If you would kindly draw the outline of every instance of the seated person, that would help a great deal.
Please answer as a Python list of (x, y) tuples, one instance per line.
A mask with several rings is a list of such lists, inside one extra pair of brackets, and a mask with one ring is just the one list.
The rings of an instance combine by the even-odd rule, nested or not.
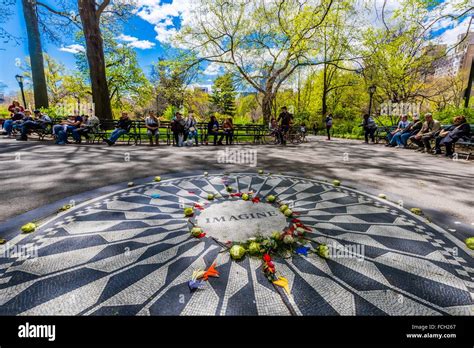
[(27, 141), (29, 132), (34, 129), (46, 129), (48, 125), (51, 125), (52, 123), (51, 119), (48, 115), (44, 114), (39, 110), (34, 110), (34, 116), (35, 116), (33, 120), (29, 120), (24, 122), (21, 127), (21, 134), (19, 138), (16, 139), (19, 141)]
[(408, 121), (408, 116), (406, 115), (402, 115), (401, 119), (397, 126), (397, 127), (394, 131), (390, 132), (387, 134), (387, 138), (388, 142), (386, 146), (393, 147), (397, 146), (396, 135), (398, 134), (402, 134), (403, 130), (410, 126), (411, 124), (412, 123)]
[(153, 146), (153, 139), (155, 139), (155, 144), (159, 146), (159, 134), (160, 122), (153, 111), (150, 111), (148, 116), (145, 119), (145, 126), (147, 129), (147, 133), (150, 143), (151, 146)]
[(100, 121), (98, 117), (93, 114), (90, 115), (92, 116), (84, 116), (84, 121), (79, 128), (74, 129), (72, 132), (74, 139), (76, 139), (76, 143), (81, 143), (82, 141), (82, 136), (84, 136), (88, 141), (90, 138), (90, 133), (98, 133), (100, 130)]
[(223, 132), (224, 130), (224, 134), (226, 141), (226, 145), (232, 145), (233, 141), (234, 127), (233, 122), (231, 118), (227, 118), (224, 122), (222, 126)]
[[(21, 110), (21, 109), (17, 107), (17, 108), (14, 109), (14, 112), (10, 119), (6, 120), (5, 121), (3, 125), (4, 131), (3, 135), (8, 135), (6, 136), (11, 137), (13, 130), (24, 121), (28, 120), (28, 117)], [(28, 113), (31, 114), (29, 111), (28, 109)]]
[(219, 124), (215, 116), (213, 115), (212, 115), (208, 124), (207, 128), (208, 132), (207, 136), (213, 135), (214, 137), (214, 145), (223, 145), (222, 143), (223, 137), (224, 139), (224, 134), (222, 133), (220, 138), (218, 141), (217, 138), (219, 134)]
[(432, 113), (427, 113), (425, 116), (425, 121), (422, 126), (420, 130), (417, 134), (410, 137), (413, 143), (415, 143), (418, 147), (417, 151), (426, 152), (431, 152), (431, 147), (430, 140), (433, 139), (438, 132), (440, 130), (441, 126), (439, 121), (433, 119)]
[(114, 145), (117, 140), (123, 135), (128, 133), (130, 130), (132, 126), (132, 122), (129, 117), (127, 112), (122, 112), (122, 115), (118, 122), (116, 127), (109, 138), (110, 139), (104, 139), (104, 143), (105, 142), (110, 146)]
[(184, 135), (185, 131), (185, 121), (180, 112), (176, 112), (176, 113), (171, 122), (170, 127), (174, 137), (174, 146), (178, 146), (179, 147), (183, 146), (183, 143), (185, 139)]
[(436, 143), (435, 154), (441, 154), (441, 146), (445, 146), (446, 150), (445, 156), (453, 156), (453, 146), (459, 139), (470, 136), (470, 126), (467, 122), (465, 116), (456, 116), (453, 121), (453, 125), (446, 130), (442, 130), (439, 135), (436, 139)]
[(74, 116), (67, 117), (69, 118), (62, 122), (58, 125), (53, 126), (53, 133), (56, 137), (56, 141), (55, 143), (59, 145), (63, 145), (67, 143), (68, 133), (72, 133), (74, 140), (78, 141), (78, 134), (73, 131), (80, 127), (83, 122), (83, 117), (78, 115)]
[(412, 122), (404, 129), (393, 136), (392, 141), (395, 141), (399, 148), (406, 148), (408, 139), (413, 135), (417, 134), (420, 130), (422, 126), (422, 122), (420, 120), (418, 115), (414, 115), (412, 119)]
[(8, 111), (12, 114), (10, 116), (14, 115), (15, 113), (15, 109), (19, 108), (18, 109), (23, 113), (25, 110), (20, 104), (17, 100), (13, 100), (11, 105), (8, 107)]
[(194, 113), (189, 113), (188, 117), (185, 122), (184, 131), (187, 146), (192, 146), (192, 143), (194, 139), (194, 141), (196, 146), (199, 146), (198, 137), (197, 122), (194, 117)]

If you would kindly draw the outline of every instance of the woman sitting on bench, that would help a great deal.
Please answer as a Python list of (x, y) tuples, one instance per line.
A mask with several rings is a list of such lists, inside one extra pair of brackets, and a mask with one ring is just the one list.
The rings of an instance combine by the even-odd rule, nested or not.
[(453, 121), (453, 126), (447, 130), (441, 131), (436, 140), (436, 146), (433, 154), (441, 154), (441, 146), (445, 146), (446, 149), (445, 156), (449, 157), (453, 155), (453, 145), (461, 138), (470, 136), (470, 126), (467, 122), (465, 116), (456, 116)]

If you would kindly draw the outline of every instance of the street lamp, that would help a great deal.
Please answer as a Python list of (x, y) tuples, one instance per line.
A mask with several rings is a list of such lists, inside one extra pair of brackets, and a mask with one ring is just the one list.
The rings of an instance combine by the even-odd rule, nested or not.
[(26, 106), (26, 101), (24, 93), (24, 83), (23, 85), (24, 77), (21, 75), (16, 75), (15, 77), (18, 83), (21, 90), (22, 97), (23, 101), (23, 104), (26, 110), (27, 104)]
[(375, 85), (371, 85), (368, 89), (370, 97), (369, 106), (369, 108), (368, 113), (370, 117), (371, 115), (372, 106), (373, 96), (376, 91), (376, 87)]

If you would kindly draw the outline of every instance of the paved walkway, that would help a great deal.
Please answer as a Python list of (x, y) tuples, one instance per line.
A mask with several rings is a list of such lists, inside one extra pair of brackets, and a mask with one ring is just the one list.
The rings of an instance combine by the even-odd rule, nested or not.
[[(406, 207), (419, 207), (434, 221), (448, 229), (455, 230), (461, 240), (473, 232), (474, 216), (471, 209), (474, 205), (474, 162), (455, 161), (407, 150), (389, 149), (379, 145), (365, 145), (358, 141), (336, 139), (329, 142), (320, 137), (311, 137), (310, 142), (302, 145), (284, 147), (272, 146), (243, 146), (242, 149), (257, 151), (258, 157), (257, 167), (276, 173), (295, 173), (306, 177), (324, 180), (340, 179), (344, 185), (375, 195), (385, 193), (390, 201), (397, 202), (401, 199)], [(2, 189), (2, 199), (0, 203), (0, 221), (4, 220), (74, 195), (112, 184), (125, 182), (150, 176), (198, 171), (233, 171), (251, 168), (246, 165), (218, 164), (218, 155), (223, 147), (202, 146), (198, 148), (177, 148), (165, 146), (151, 149), (147, 146), (117, 146), (113, 147), (84, 145), (56, 146), (35, 141), (26, 143), (0, 138), (0, 181)]]

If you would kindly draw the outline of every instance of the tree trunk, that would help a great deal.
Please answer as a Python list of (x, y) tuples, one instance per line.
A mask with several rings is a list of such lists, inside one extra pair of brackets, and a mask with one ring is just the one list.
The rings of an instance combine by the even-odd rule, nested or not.
[(28, 40), (28, 47), (31, 65), (34, 95), (35, 109), (49, 107), (46, 81), (44, 69), (43, 53), (36, 9), (36, 0), (22, 0), (23, 9), (27, 32)]
[(95, 105), (95, 113), (100, 120), (112, 120), (112, 112), (106, 76), (105, 60), (103, 46), (103, 42), (100, 27), (100, 18), (97, 13), (95, 0), (78, 0), (78, 4), (86, 45), (86, 51), (89, 68), (93, 101)]
[(274, 99), (274, 96), (272, 92), (266, 92), (263, 97), (262, 104), (262, 108), (263, 120), (264, 124), (268, 124), (272, 116), (272, 103)]
[(324, 64), (323, 71), (323, 82), (322, 101), (322, 120), (323, 124), (325, 123), (325, 119), (327, 112), (327, 96), (328, 92), (327, 75), (327, 64)]

